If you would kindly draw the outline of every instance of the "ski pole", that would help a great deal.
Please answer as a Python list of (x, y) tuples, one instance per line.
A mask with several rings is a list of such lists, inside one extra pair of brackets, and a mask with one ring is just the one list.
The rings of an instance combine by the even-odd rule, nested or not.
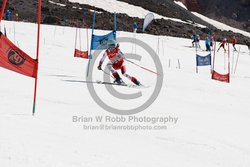
[(157, 75), (161, 75), (159, 74), (158, 73), (148, 69), (133, 62), (125, 58), (124, 60), (125, 60), (131, 63), (132, 64), (133, 64), (145, 70), (155, 74)]
[(232, 60), (231, 73), (233, 73), (233, 68), (234, 70), (233, 66), (234, 68), (234, 51), (233, 53)]
[(178, 57), (178, 66), (180, 70), (181, 68), (180, 61)]
[(234, 75), (236, 72), (236, 71), (238, 63), (240, 52), (240, 46), (239, 48), (238, 54), (237, 58), (234, 71)]
[(104, 73), (109, 76), (113, 78), (114, 79), (115, 79), (114, 76), (113, 76), (106, 72), (102, 69), (100, 70), (104, 72), (102, 73)]

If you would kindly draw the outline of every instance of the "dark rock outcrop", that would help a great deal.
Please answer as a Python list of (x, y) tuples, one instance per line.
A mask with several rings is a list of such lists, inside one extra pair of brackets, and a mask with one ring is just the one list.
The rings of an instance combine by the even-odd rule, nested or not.
[[(184, 3), (190, 10), (198, 12), (216, 20), (220, 21), (224, 23), (229, 24), (234, 27), (250, 32), (250, 25), (249, 27), (250, 21), (250, 0), (178, 0)], [(192, 7), (192, 5), (189, 5), (196, 1), (197, 1), (197, 4)]]
[[(244, 43), (245, 40), (249, 40), (248, 38), (243, 36), (243, 35), (225, 31), (221, 31), (215, 28), (215, 27), (193, 15), (193, 14), (177, 5), (170, 0), (144, 0), (142, 1), (122, 0), (137, 6), (141, 6), (146, 9), (150, 10), (165, 16), (171, 17), (178, 18), (185, 21), (189, 20), (190, 24), (185, 24), (180, 22), (176, 22), (169, 20), (160, 19), (154, 20), (146, 30), (146, 33), (157, 35), (165, 35), (177, 37), (191, 38), (192, 34), (195, 33), (199, 34), (204, 39), (207, 32), (216, 32), (218, 39), (222, 38), (227, 37), (231, 35), (236, 35), (239, 43)], [(42, 24), (49, 24), (69, 26), (91, 27), (92, 21), (93, 10), (97, 11), (95, 27), (96, 29), (113, 30), (113, 15), (105, 10), (88, 5), (85, 5), (77, 3), (72, 3), (67, 0), (42, 0)], [(37, 1), (31, 0), (7, 0), (7, 9), (11, 10), (12, 14), (18, 13), (18, 20), (23, 21), (36, 22), (37, 18)], [(117, 14), (117, 30), (123, 31), (127, 31), (131, 32), (133, 23), (135, 20), (139, 26), (138, 31), (140, 34), (143, 24), (143, 20), (136, 17), (132, 18), (125, 14)], [(197, 27), (191, 24), (193, 22), (199, 23), (207, 26), (207, 28), (203, 28)], [(55, 3), (63, 4), (64, 5), (59, 5)], [(83, 16), (85, 21), (83, 24)]]

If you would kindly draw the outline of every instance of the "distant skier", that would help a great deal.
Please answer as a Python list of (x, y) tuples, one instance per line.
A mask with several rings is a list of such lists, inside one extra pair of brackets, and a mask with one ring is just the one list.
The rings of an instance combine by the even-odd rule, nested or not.
[(136, 22), (134, 22), (133, 27), (133, 32), (136, 33), (138, 28), (138, 26)]
[(200, 41), (200, 37), (201, 36), (197, 35), (196, 42), (197, 42), (197, 46), (200, 48), (201, 48), (199, 43)]
[(249, 52), (250, 50), (250, 41), (246, 41), (246, 45), (248, 46)]
[(206, 50), (207, 51), (211, 51), (210, 42), (210, 36), (208, 35), (205, 40)]
[(191, 35), (193, 42), (192, 40), (192, 45), (194, 48), (194, 43), (196, 43), (196, 35), (194, 33), (192, 37)]
[(192, 36), (192, 41), (193, 39), (192, 44), (193, 48), (194, 46), (194, 44), (200, 48), (199, 42), (200, 40), (200, 36), (195, 34)]
[(213, 48), (213, 45), (215, 41), (215, 37), (214, 32), (211, 36), (209, 33), (210, 43), (210, 47)]
[(235, 35), (234, 37), (233, 35), (232, 42), (234, 50), (235, 51), (237, 51), (235, 46), (237, 42)]
[(10, 21), (11, 19), (11, 14), (10, 10), (7, 10), (5, 14), (5, 19)]
[(115, 40), (110, 40), (107, 42), (108, 48), (103, 55), (99, 63), (98, 70), (102, 70), (102, 65), (106, 57), (108, 57), (110, 61), (109, 62), (107, 65), (108, 67), (115, 79), (114, 83), (120, 84), (124, 83), (116, 70), (121, 70), (122, 75), (126, 77), (130, 80), (135, 84), (139, 86), (140, 85), (141, 85), (139, 81), (134, 77), (131, 76), (126, 73), (126, 67), (124, 64), (124, 54), (120, 51), (119, 47), (119, 43), (118, 45)]
[(224, 52), (226, 52), (225, 45), (226, 43), (227, 45), (227, 39), (225, 37), (220, 44), (220, 46), (217, 51), (218, 52), (222, 46), (223, 50), (224, 48)]

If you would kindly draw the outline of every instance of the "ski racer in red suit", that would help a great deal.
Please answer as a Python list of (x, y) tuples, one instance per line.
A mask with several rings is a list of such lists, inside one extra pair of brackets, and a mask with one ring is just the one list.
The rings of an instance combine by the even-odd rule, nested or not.
[(217, 51), (218, 52), (221, 47), (225, 50), (223, 51), (226, 52), (225, 45), (227, 43), (227, 39), (225, 37), (222, 42), (221, 41), (220, 46)]
[(102, 65), (106, 57), (110, 58), (109, 59), (109, 63), (107, 64), (108, 68), (111, 72), (115, 79), (114, 83), (120, 84), (124, 83), (120, 77), (117, 71), (117, 70), (121, 70), (122, 75), (126, 77), (130, 80), (135, 84), (139, 86), (140, 85), (141, 85), (139, 81), (134, 77), (127, 74), (126, 71), (126, 67), (124, 64), (124, 54), (120, 51), (119, 46), (116, 42), (115, 40), (110, 40), (107, 42), (108, 48), (103, 55), (99, 63), (98, 70), (102, 70)]
[(235, 46), (237, 42), (235, 35), (234, 37), (233, 35), (232, 42), (234, 50), (235, 51), (237, 51)]

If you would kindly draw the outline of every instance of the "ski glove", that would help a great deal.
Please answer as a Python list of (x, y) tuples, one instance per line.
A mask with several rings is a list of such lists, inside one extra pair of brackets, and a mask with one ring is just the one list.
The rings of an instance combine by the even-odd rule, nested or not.
[(97, 69), (98, 67), (98, 70), (102, 70), (102, 66), (101, 68), (102, 65), (100, 65), (102, 64), (98, 65)]

